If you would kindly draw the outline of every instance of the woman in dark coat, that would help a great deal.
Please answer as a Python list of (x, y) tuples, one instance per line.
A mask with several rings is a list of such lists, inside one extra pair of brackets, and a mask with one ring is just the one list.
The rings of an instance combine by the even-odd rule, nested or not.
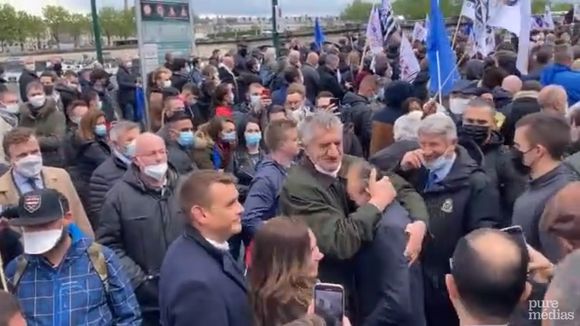
[(108, 137), (105, 116), (102, 111), (90, 109), (88, 113), (84, 115), (80, 122), (80, 125), (73, 140), (74, 156), (74, 160), (76, 163), (76, 175), (73, 181), (78, 194), (84, 207), (88, 207), (89, 184), (91, 176), (94, 170), (110, 156), (111, 150), (108, 144)]

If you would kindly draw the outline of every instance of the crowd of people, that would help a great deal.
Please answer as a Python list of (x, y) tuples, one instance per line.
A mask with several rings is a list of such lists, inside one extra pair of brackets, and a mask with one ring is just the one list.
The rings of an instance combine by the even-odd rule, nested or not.
[[(573, 70), (580, 54), (567, 31), (535, 33), (528, 75), (515, 69), (516, 53), (511, 42), (500, 43), (491, 56), (464, 59), (465, 42), (460, 34), (456, 46), (461, 78), (440, 104), (430, 98), (424, 43), (412, 44), (422, 69), (412, 82), (401, 80), (397, 39), (393, 37), (382, 55), (364, 55), (364, 40), (346, 39), (319, 49), (291, 41), (277, 58), (273, 48), (249, 49), (244, 44), (225, 54), (216, 49), (208, 62), (166, 54), (166, 63), (147, 76), (139, 77), (128, 58), (122, 58), (115, 79), (99, 67), (78, 73), (46, 71), (39, 76), (28, 66), (20, 79), (19, 92), (0, 84), (0, 137), (2, 144), (0, 247), (3, 269), (0, 296), (0, 325), (200, 325), (204, 326), (349, 325), (541, 325), (578, 325), (574, 314), (580, 312), (578, 285), (580, 234), (580, 72)], [(344, 316), (340, 322), (319, 314), (313, 292), (319, 282), (339, 285), (344, 291)], [(145, 83), (148, 119), (140, 119), (138, 96)]]

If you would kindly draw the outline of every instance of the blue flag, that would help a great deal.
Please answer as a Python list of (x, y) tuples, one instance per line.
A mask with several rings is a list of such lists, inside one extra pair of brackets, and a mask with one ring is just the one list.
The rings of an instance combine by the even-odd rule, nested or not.
[(321, 50), (325, 42), (325, 37), (324, 32), (321, 26), (320, 25), (319, 20), (317, 17), (315, 20), (314, 34), (316, 46), (318, 50)]
[(428, 49), (427, 53), (429, 65), (430, 82), (429, 89), (432, 93), (436, 93), (440, 91), (442, 95), (446, 96), (451, 92), (455, 81), (459, 79), (459, 73), (455, 67), (456, 63), (456, 59), (454, 51), (452, 50), (448, 34), (446, 29), (443, 15), (439, 7), (438, 0), (430, 0), (430, 8), (427, 44)]

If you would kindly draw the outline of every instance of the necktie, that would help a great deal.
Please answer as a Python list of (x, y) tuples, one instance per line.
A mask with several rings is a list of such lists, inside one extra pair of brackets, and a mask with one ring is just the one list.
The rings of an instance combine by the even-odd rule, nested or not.
[(36, 190), (39, 189), (36, 183), (36, 179), (34, 178), (28, 178), (27, 181), (30, 186), (31, 186), (32, 190)]

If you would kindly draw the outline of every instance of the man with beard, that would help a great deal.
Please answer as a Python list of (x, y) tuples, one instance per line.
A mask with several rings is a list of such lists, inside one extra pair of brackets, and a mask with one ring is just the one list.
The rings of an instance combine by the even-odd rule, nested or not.
[(507, 148), (503, 144), (503, 138), (497, 130), (495, 119), (495, 109), (486, 101), (479, 99), (473, 99), (468, 104), (462, 116), (462, 127), (459, 134), (459, 143), (466, 148), (472, 158), (476, 161), (482, 161), (482, 167), (488, 176), (491, 186), (498, 190), (500, 195), (502, 214), (504, 218), (502, 225), (506, 226), (511, 224), (511, 215), (514, 202), (525, 189), (526, 179), (526, 175), (516, 171), (513, 163), (511, 154)]

